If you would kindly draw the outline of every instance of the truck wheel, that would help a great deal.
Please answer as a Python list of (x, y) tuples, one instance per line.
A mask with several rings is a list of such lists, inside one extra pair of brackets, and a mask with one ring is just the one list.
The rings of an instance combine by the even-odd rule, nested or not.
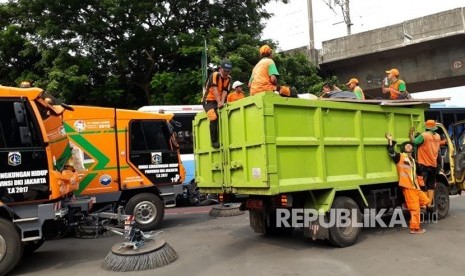
[(20, 237), (19, 233), (13, 223), (4, 219), (0, 218), (0, 275), (5, 275), (13, 269), (19, 262), (22, 257), (23, 253), (23, 246)]
[(23, 254), (24, 256), (28, 256), (30, 255), (42, 246), (45, 240), (46, 239), (41, 239), (35, 241), (29, 242), (24, 245), (24, 249)]
[(442, 183), (438, 182), (435, 191), (435, 198), (433, 203), (437, 212), (438, 219), (444, 219), (447, 215), (449, 210), (450, 204), (449, 192), (446, 186)]
[(143, 193), (133, 196), (127, 203), (125, 209), (125, 213), (128, 215), (133, 215), (134, 217), (136, 227), (143, 231), (153, 230), (159, 227), (163, 219), (164, 215), (164, 205), (160, 198), (157, 195), (149, 193)]
[[(335, 225), (331, 226), (329, 230), (329, 240), (332, 245), (339, 247), (345, 247), (353, 245), (355, 243), (361, 232), (362, 228), (354, 225), (356, 219), (357, 224), (361, 224), (362, 220), (362, 215), (358, 206), (356, 202), (352, 199), (348, 197), (343, 196), (339, 197), (336, 197), (331, 208), (333, 210), (347, 210), (349, 213), (350, 225), (346, 227), (337, 227), (337, 223), (339, 223), (338, 219), (333, 219)], [(352, 210), (356, 210), (356, 218), (354, 216)], [(337, 212), (332, 212), (333, 216)]]

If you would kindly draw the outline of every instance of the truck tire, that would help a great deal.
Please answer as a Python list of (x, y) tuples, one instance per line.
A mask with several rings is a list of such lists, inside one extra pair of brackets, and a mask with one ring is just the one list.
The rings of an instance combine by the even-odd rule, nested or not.
[[(345, 247), (353, 245), (355, 243), (361, 232), (362, 228), (358, 226), (353, 225), (353, 221), (354, 219), (352, 210), (357, 210), (357, 216), (356, 218), (359, 225), (362, 221), (362, 215), (358, 206), (356, 202), (352, 199), (348, 197), (344, 196), (340, 196), (335, 198), (331, 208), (332, 210), (343, 209), (348, 210), (350, 214), (349, 217), (351, 221), (351, 225), (347, 227), (337, 227), (337, 223), (329, 228), (329, 239), (330, 243), (334, 246), (341, 247)], [(336, 220), (333, 221), (337, 222)]]
[(23, 245), (21, 241), (20, 235), (14, 224), (10, 221), (0, 218), (0, 275), (5, 275), (9, 272), (18, 264), (22, 257), (23, 253)]
[(142, 193), (134, 196), (128, 201), (125, 207), (125, 213), (128, 215), (133, 215), (135, 222), (135, 227), (136, 227), (143, 231), (148, 231), (153, 230), (159, 227), (163, 219), (164, 215), (164, 205), (160, 198), (156, 195), (151, 193)]
[(25, 256), (29, 256), (38, 249), (42, 246), (45, 240), (46, 239), (41, 239), (35, 241), (29, 242), (24, 245), (24, 249), (23, 254)]
[(433, 203), (437, 212), (438, 219), (443, 219), (447, 217), (449, 211), (450, 203), (449, 192), (444, 183), (438, 182), (435, 189), (435, 198)]

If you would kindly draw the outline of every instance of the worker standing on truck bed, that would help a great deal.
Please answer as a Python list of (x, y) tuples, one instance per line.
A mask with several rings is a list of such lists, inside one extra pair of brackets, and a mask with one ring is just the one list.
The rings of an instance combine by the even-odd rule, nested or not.
[(250, 95), (254, 95), (258, 93), (267, 92), (271, 92), (278, 91), (281, 95), (286, 96), (290, 96), (290, 91), (289, 87), (283, 86), (278, 85), (278, 78), (279, 74), (275, 64), (272, 58), (272, 51), (271, 47), (267, 45), (262, 45), (259, 50), (261, 60), (257, 63), (253, 69), (250, 79), (249, 78)]
[(390, 99), (393, 100), (402, 99), (406, 99), (408, 94), (405, 82), (399, 78), (400, 73), (399, 73), (398, 69), (394, 68), (390, 70), (386, 71), (387, 76), (384, 80), (382, 86), (382, 90), (383, 94), (389, 93)]
[(335, 85), (332, 85), (328, 82), (327, 82), (323, 84), (322, 89), (322, 90), (319, 97), (322, 98), (329, 98), (332, 92), (340, 92), (341, 90), (340, 88)]
[(243, 89), (243, 83), (239, 81), (235, 81), (232, 86), (233, 90), (227, 97), (227, 102), (230, 103), (244, 98), (245, 97)]
[(440, 136), (436, 132), (437, 129), (435, 120), (427, 120), (425, 123), (425, 127), (426, 131), (422, 133), (415, 138), (413, 136), (413, 131), (410, 131), (410, 140), (414, 145), (418, 146), (417, 153), (419, 176), (420, 174), (423, 178), (427, 192), (427, 196), (434, 205), (434, 192), (436, 184), (436, 178), (438, 166), (438, 159), (441, 140)]
[(410, 142), (405, 142), (401, 144), (400, 153), (394, 152), (394, 147), (396, 143), (393, 139), (391, 134), (387, 133), (386, 136), (388, 140), (388, 151), (390, 156), (396, 164), (399, 177), (399, 185), (403, 193), (407, 207), (411, 216), (409, 225), (411, 234), (422, 234), (426, 231), (420, 227), (420, 208), (429, 204), (430, 200), (420, 188), (420, 184), (417, 177), (415, 161), (412, 155), (413, 151), (413, 144)]
[(348, 87), (355, 95), (358, 100), (365, 100), (365, 97), (362, 89), (359, 85), (359, 83), (358, 79), (354, 78), (351, 78), (347, 84), (346, 84)]
[(232, 68), (231, 62), (227, 60), (223, 60), (219, 69), (218, 72), (213, 72), (209, 77), (206, 86), (206, 90), (203, 97), (202, 102), (203, 107), (207, 114), (208, 118), (210, 121), (210, 129), (211, 143), (213, 148), (219, 148), (220, 146), (218, 139), (218, 116), (217, 109), (222, 108), (226, 100), (227, 95), (231, 81), (230, 75)]

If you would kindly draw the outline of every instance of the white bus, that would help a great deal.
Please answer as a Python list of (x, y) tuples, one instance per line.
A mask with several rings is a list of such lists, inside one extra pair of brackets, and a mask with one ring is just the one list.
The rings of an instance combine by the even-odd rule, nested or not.
[(193, 150), (192, 125), (195, 115), (200, 112), (204, 111), (202, 105), (168, 105), (164, 106), (145, 106), (140, 108), (139, 111), (158, 113), (174, 113), (173, 123), (174, 131), (176, 132), (177, 140), (180, 150), (182, 163), (186, 171), (186, 175), (184, 184), (191, 183), (195, 177), (195, 166)]

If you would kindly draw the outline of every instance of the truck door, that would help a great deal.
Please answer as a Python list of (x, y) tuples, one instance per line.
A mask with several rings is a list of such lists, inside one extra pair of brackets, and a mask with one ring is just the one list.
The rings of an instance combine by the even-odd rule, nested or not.
[(21, 99), (2, 99), (0, 102), (0, 200), (5, 203), (13, 203), (36, 200), (48, 200), (49, 196), (49, 185), (48, 162), (44, 144), (40, 134), (40, 129), (29, 102)]
[(449, 134), (449, 133), (443, 124), (437, 124), (437, 128), (436, 133), (440, 134), (441, 141), (447, 141), (441, 145), (438, 158), (438, 165), (446, 176), (449, 178), (449, 181), (455, 181), (455, 178), (453, 174), (451, 174), (451, 170), (453, 169), (454, 163), (453, 157), (455, 156), (454, 151), (455, 148), (453, 138)]
[(129, 162), (133, 164), (152, 184), (170, 184), (177, 183), (181, 180), (178, 156), (177, 151), (170, 142), (171, 133), (168, 126), (167, 122), (163, 120), (131, 120), (129, 126)]
[(455, 150), (456, 150), (454, 158), (454, 166), (455, 164), (454, 173), (457, 182), (464, 182), (465, 164), (465, 121), (460, 121), (460, 122), (453, 124), (453, 129), (452, 138), (454, 142)]

